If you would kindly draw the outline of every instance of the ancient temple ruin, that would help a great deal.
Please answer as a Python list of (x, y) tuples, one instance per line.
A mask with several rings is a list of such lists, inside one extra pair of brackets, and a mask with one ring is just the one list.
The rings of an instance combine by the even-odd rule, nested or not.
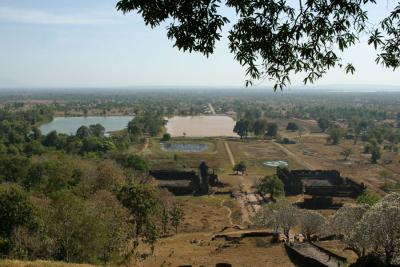
[(277, 174), (278, 176), (284, 184), (284, 190), (286, 195), (297, 195), (302, 194), (310, 196), (305, 198), (304, 204), (308, 207), (319, 208), (329, 207), (333, 205), (333, 198), (355, 198), (362, 194), (362, 193), (366, 188), (363, 183), (358, 183), (346, 177), (342, 177), (338, 171), (334, 170), (290, 170), (286, 168), (277, 167)]
[(154, 178), (155, 184), (162, 188), (166, 189), (175, 195), (204, 195), (210, 193), (210, 187), (221, 185), (218, 179), (218, 176), (213, 172), (215, 171), (210, 172), (209, 168), (205, 162), (202, 162), (199, 167), (199, 169), (197, 172), (193, 170), (189, 171), (171, 170), (158, 170), (150, 171), (150, 176)]

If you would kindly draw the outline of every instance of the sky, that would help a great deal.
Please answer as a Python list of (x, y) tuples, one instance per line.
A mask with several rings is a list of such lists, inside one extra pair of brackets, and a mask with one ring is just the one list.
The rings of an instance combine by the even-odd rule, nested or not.
[[(0, 88), (27, 88), (112, 87), (147, 86), (243, 86), (246, 78), (244, 70), (229, 52), (226, 36), (217, 45), (215, 53), (208, 58), (196, 53), (185, 53), (173, 47), (173, 42), (166, 37), (165, 25), (156, 29), (151, 29), (145, 26), (143, 20), (136, 14), (122, 14), (115, 9), (116, 0), (0, 0)], [(352, 85), (372, 84), (377, 85), (393, 85), (400, 86), (400, 69), (394, 72), (374, 64), (375, 54), (372, 48), (366, 45), (364, 37), (363, 43), (350, 49), (341, 56), (344, 62), (352, 62), (356, 68), (355, 75), (346, 75), (343, 70), (334, 69), (315, 85), (347, 84)], [(369, 10), (373, 19), (379, 18), (393, 9), (396, 0), (388, 0), (387, 2)], [(301, 85), (302, 77), (292, 78), (292, 85)], [(223, 13), (230, 15), (232, 11), (223, 9)], [(271, 85), (267, 80), (262, 85)]]

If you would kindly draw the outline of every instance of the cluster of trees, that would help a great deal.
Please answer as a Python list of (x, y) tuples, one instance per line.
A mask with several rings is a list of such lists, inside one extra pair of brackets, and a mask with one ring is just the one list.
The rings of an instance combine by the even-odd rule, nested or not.
[(155, 112), (150, 111), (146, 111), (142, 113), (135, 116), (135, 118), (128, 123), (128, 133), (134, 136), (141, 136), (146, 134), (152, 136), (157, 136), (162, 130), (163, 125), (164, 126), (165, 122), (162, 117), (162, 115)]
[(298, 226), (306, 239), (311, 241), (312, 236), (323, 233), (326, 223), (325, 217), (318, 212), (309, 210), (305, 210), (299, 209), (288, 202), (283, 200), (279, 201), (265, 205), (261, 211), (256, 215), (255, 222), (259, 225), (265, 226), (273, 229), (277, 236), (280, 233), (284, 234), (287, 240), (289, 240), (290, 231), (295, 227)]
[[(75, 135), (60, 134), (55, 131), (53, 131), (44, 136), (40, 136), (36, 141), (43, 145), (47, 149), (54, 149), (63, 151), (72, 154), (90, 155), (95, 157), (98, 156), (103, 156), (117, 149), (122, 150), (128, 148), (132, 141), (132, 139), (125, 135), (110, 136), (110, 137), (104, 135), (104, 127), (99, 124), (95, 124), (97, 125), (83, 126), (77, 129)], [(43, 152), (43, 148), (39, 151)], [(40, 155), (42, 153), (36, 153)]]
[(18, 112), (13, 112), (6, 110), (0, 110), (0, 155), (13, 155), (22, 154), (26, 151), (31, 152), (30, 150), (41, 149), (40, 142), (37, 141), (41, 135), (39, 130), (36, 126), (37, 124), (46, 122), (52, 120), (52, 110), (46, 107), (38, 106), (28, 111)]
[[(57, 260), (71, 262), (86, 262), (97, 264), (121, 263), (136, 258), (138, 242), (146, 242), (154, 251), (154, 245), (161, 236), (161, 228), (164, 233), (170, 229), (177, 231), (183, 217), (183, 210), (176, 204), (169, 206), (169, 197), (152, 186), (132, 177), (131, 172), (125, 171), (112, 160), (95, 160), (60, 154), (61, 155), (40, 157), (35, 160), (4, 157), (0, 159), (0, 168), (3, 172), (0, 181), (0, 255), (14, 258), (34, 260), (39, 259)], [(169, 214), (165, 220), (165, 211)]]
[[(327, 141), (333, 145), (338, 145), (343, 138), (353, 139), (355, 145), (359, 140), (366, 142), (363, 153), (371, 154), (370, 162), (374, 164), (377, 163), (381, 156), (381, 149), (397, 152), (400, 141), (400, 130), (392, 123), (378, 123), (369, 119), (364, 119), (354, 118), (347, 124), (347, 128), (342, 127), (337, 124), (336, 123), (325, 118), (319, 118), (318, 124), (322, 131), (327, 132), (328, 136)], [(351, 151), (347, 150), (342, 152), (342, 155), (347, 159), (351, 155)]]
[[(0, 111), (0, 190), (0, 257), (4, 257), (33, 260), (40, 259), (74, 262), (84, 262), (106, 265), (112, 263), (119, 264), (136, 258), (139, 242), (148, 243), (153, 253), (155, 244), (160, 237), (173, 229), (176, 233), (184, 217), (183, 210), (178, 204), (169, 205), (169, 195), (147, 183), (146, 177), (150, 168), (148, 162), (140, 156), (123, 152), (135, 140), (131, 133), (122, 133), (110, 137), (106, 136), (104, 127), (99, 124), (80, 127), (74, 135), (59, 134), (55, 131), (43, 136), (36, 125), (51, 119), (50, 109), (36, 109), (31, 112), (22, 112)], [(164, 123), (154, 116), (145, 116), (138, 121), (144, 132), (156, 133)]]
[[(206, 95), (202, 92), (185, 91), (171, 88), (168, 90), (146, 88), (146, 90), (113, 90), (100, 92), (91, 92), (89, 89), (84, 92), (77, 92), (66, 94), (62, 92), (52, 92), (49, 94), (44, 91), (30, 95), (31, 99), (50, 100), (48, 105), (57, 112), (67, 115), (79, 114), (82, 115), (93, 115), (104, 116), (108, 114), (117, 115), (136, 115), (141, 114), (143, 110), (148, 110), (164, 116), (183, 115), (181, 116), (203, 114), (208, 111), (208, 104), (214, 100), (213, 96)], [(64, 103), (60, 104), (61, 100)]]
[(88, 126), (81, 126), (74, 135), (60, 134), (55, 131), (51, 132), (43, 136), (36, 124), (46, 122), (52, 118), (51, 109), (38, 107), (29, 112), (12, 112), (0, 111), (0, 155), (19, 155), (31, 157), (35, 155), (39, 155), (52, 150), (57, 150), (66, 152), (72, 154), (91, 155), (95, 157), (104, 155), (117, 149), (122, 150), (128, 148), (134, 139), (122, 134), (109, 137), (105, 136), (105, 130), (103, 126), (98, 124)]
[(276, 233), (282, 232), (288, 238), (291, 230), (297, 226), (308, 241), (314, 236), (323, 235), (335, 235), (345, 243), (347, 248), (355, 252), (359, 258), (358, 263), (374, 260), (374, 266), (390, 266), (397, 263), (400, 256), (400, 225), (397, 223), (400, 219), (400, 194), (396, 193), (390, 194), (381, 199), (365, 191), (357, 200), (358, 204), (347, 205), (339, 209), (333, 216), (326, 218), (316, 211), (305, 210), (299, 209), (286, 201), (280, 201), (266, 205), (257, 215), (256, 220), (257, 223), (274, 229)]
[(233, 131), (239, 135), (241, 139), (249, 137), (249, 133), (254, 133), (254, 135), (259, 136), (263, 136), (276, 137), (278, 133), (278, 125), (275, 123), (268, 123), (266, 119), (262, 118), (260, 118), (252, 122), (251, 120), (241, 119), (237, 121), (234, 127)]

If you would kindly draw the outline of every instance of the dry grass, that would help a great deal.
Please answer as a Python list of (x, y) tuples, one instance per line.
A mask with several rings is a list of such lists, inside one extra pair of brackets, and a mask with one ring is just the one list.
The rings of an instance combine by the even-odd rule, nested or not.
[(253, 267), (273, 267), (277, 266), (286, 267), (295, 267), (288, 257), (285, 250), (281, 244), (271, 244), (270, 238), (248, 238), (244, 239), (239, 242), (231, 242), (220, 239), (212, 241), (212, 235), (205, 233), (192, 233), (188, 234), (181, 234), (161, 240), (155, 251), (155, 255), (148, 258), (144, 261), (136, 265), (149, 267), (190, 265), (195, 266), (215, 266), (216, 263), (229, 263), (234, 266)]
[[(178, 164), (173, 161), (173, 153), (161, 151), (158, 144), (159, 140), (153, 140), (149, 149), (145, 152), (145, 157), (152, 161), (158, 163), (156, 167), (189, 168), (196, 169), (201, 160), (206, 161), (209, 166), (217, 171), (220, 180), (227, 184), (230, 189), (235, 190), (240, 185), (250, 189), (257, 178), (276, 173), (275, 168), (268, 168), (262, 164), (267, 160), (285, 160), (289, 162), (289, 169), (301, 169), (311, 166), (315, 169), (335, 169), (340, 171), (343, 175), (365, 183), (372, 189), (378, 191), (383, 182), (379, 175), (382, 170), (389, 169), (394, 173), (392, 180), (399, 180), (400, 167), (398, 155), (393, 158), (393, 163), (388, 165), (369, 163), (369, 156), (362, 154), (363, 145), (360, 141), (357, 145), (347, 140), (336, 146), (326, 144), (326, 134), (314, 132), (318, 130), (315, 122), (310, 121), (298, 122), (306, 129), (304, 134), (301, 138), (295, 133), (285, 131), (287, 121), (279, 123), (281, 135), (297, 141), (297, 144), (278, 146), (271, 141), (253, 140), (245, 142), (231, 138), (227, 139), (236, 163), (242, 160), (247, 163), (248, 169), (247, 174), (243, 176), (233, 175), (232, 167), (224, 145), (224, 139), (201, 139), (200, 142), (212, 142), (212, 150), (200, 153), (178, 153), (179, 157)], [(281, 245), (273, 245), (267, 240), (256, 238), (245, 239), (238, 243), (232, 243), (221, 240), (211, 241), (212, 235), (224, 227), (230, 225), (230, 221), (235, 224), (241, 221), (241, 211), (235, 200), (225, 196), (204, 196), (200, 197), (186, 196), (173, 199), (182, 205), (186, 215), (178, 235), (162, 239), (157, 245), (155, 255), (146, 259), (136, 266), (177, 266), (181, 265), (206, 266), (213, 266), (220, 261), (230, 263), (234, 266), (293, 266), (284, 249)], [(348, 251), (343, 251), (343, 244), (336, 242), (323, 242), (323, 246), (335, 252), (348, 258), (351, 263), (354, 259), (354, 254)], [(349, 159), (350, 165), (344, 161), (340, 153), (350, 146), (354, 152)], [(325, 216), (331, 215), (334, 210), (321, 210)], [(141, 250), (144, 254), (150, 252), (148, 247), (142, 245)], [(296, 199), (287, 198), (292, 202), (300, 201)], [(383, 152), (383, 158), (391, 156)]]
[(229, 212), (227, 208), (223, 205), (226, 200), (230, 200), (228, 196), (220, 195), (214, 196), (202, 196), (196, 197), (190, 196), (176, 197), (175, 199), (182, 207), (184, 211), (185, 215), (184, 220), (180, 228), (180, 232), (186, 233), (203, 232), (213, 232), (221, 230), (224, 227), (230, 225), (228, 217)]
[(76, 264), (70, 263), (72, 264), (62, 262), (50, 261), (28, 261), (8, 260), (0, 260), (0, 267), (94, 267), (94, 265), (82, 264)]
[[(365, 143), (359, 141), (355, 146), (351, 140), (344, 140), (340, 145), (328, 145), (326, 142), (326, 136), (321, 136), (321, 134), (311, 134), (301, 138), (300, 142), (294, 145), (284, 146), (303, 160), (320, 169), (335, 169), (341, 172), (345, 176), (360, 182), (363, 182), (374, 191), (382, 193), (380, 189), (383, 185), (384, 181), (379, 174), (384, 170), (388, 170), (391, 174), (391, 181), (393, 182), (400, 181), (400, 171), (399, 156), (382, 150), (382, 159), (390, 158), (393, 162), (390, 164), (383, 164), (383, 160), (381, 160), (379, 164), (371, 164), (369, 160), (370, 159), (370, 155), (362, 153)], [(348, 161), (344, 161), (342, 156), (340, 153), (346, 148), (352, 148), (353, 154), (349, 157)]]

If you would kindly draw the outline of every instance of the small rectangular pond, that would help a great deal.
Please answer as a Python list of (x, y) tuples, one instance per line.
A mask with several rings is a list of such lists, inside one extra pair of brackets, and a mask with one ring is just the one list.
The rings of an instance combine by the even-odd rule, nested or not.
[(167, 131), (171, 136), (176, 137), (180, 136), (195, 137), (216, 137), (220, 136), (227, 137), (238, 137), (233, 131), (235, 121), (231, 117), (227, 116), (174, 116), (176, 117), (169, 118), (166, 127)]
[(183, 152), (192, 153), (199, 152), (203, 152), (208, 150), (208, 146), (207, 144), (195, 143), (160, 143), (161, 150), (169, 152)]
[(266, 161), (262, 164), (268, 167), (276, 168), (277, 167), (288, 167), (289, 164), (288, 163), (286, 160), (274, 160), (270, 161)]
[(134, 118), (133, 116), (90, 116), (86, 117), (56, 117), (49, 123), (45, 124), (40, 127), (42, 134), (47, 134), (52, 131), (57, 131), (58, 133), (71, 134), (75, 134), (76, 130), (83, 125), (87, 126), (95, 124), (100, 124), (104, 127), (106, 132), (118, 131), (127, 128), (128, 122)]

